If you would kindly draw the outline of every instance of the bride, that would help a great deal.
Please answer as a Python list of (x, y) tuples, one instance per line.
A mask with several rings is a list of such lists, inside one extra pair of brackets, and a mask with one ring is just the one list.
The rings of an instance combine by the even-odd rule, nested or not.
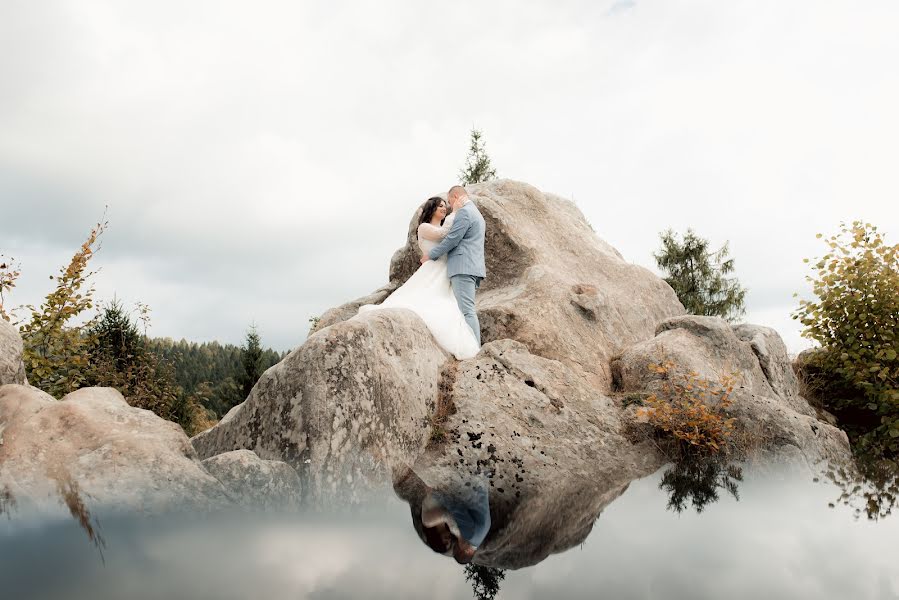
[[(444, 254), (440, 259), (427, 261), (400, 287), (396, 290), (380, 305), (364, 305), (359, 308), (359, 313), (388, 308), (405, 308), (417, 313), (428, 327), (439, 345), (460, 360), (476, 356), (480, 346), (458, 306), (447, 273), (447, 258)], [(424, 205), (418, 229), (418, 244), (422, 253), (426, 254), (442, 240), (450, 230), (455, 214), (447, 215), (447, 202), (439, 197), (432, 197)]]

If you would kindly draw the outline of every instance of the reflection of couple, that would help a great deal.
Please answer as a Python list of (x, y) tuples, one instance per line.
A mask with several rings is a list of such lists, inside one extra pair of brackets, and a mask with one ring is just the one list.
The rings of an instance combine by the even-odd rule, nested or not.
[[(385, 308), (403, 308), (412, 310), (422, 318), (441, 347), (461, 360), (472, 357), (478, 352), (480, 345), (480, 327), (474, 305), (476, 291), (486, 274), (484, 255), (485, 221), (463, 187), (455, 186), (449, 190), (446, 201), (439, 197), (430, 198), (423, 207), (418, 230), (418, 245), (422, 252), (421, 267), (380, 305), (363, 305), (359, 312)], [(453, 210), (448, 215), (448, 206)]]
[(424, 543), (436, 552), (452, 557), (461, 564), (469, 563), (489, 532), (491, 523), (487, 478), (483, 473), (466, 478), (464, 482), (449, 476), (432, 487), (427, 484), (409, 467), (398, 473), (394, 483), (394, 491), (409, 504), (414, 528)]

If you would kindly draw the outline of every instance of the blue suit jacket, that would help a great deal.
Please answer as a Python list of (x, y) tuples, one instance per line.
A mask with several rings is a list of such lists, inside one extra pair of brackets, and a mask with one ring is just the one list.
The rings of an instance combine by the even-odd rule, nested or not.
[(462, 274), (485, 278), (486, 272), (484, 253), (485, 228), (485, 221), (473, 202), (469, 200), (466, 204), (457, 211), (453, 224), (445, 238), (429, 252), (429, 259), (436, 260), (446, 254), (448, 258), (447, 265), (449, 277)]

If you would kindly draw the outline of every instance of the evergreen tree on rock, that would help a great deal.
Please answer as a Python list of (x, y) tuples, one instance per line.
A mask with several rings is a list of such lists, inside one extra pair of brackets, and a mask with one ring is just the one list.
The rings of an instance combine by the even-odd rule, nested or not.
[(486, 152), (482, 138), (482, 133), (476, 129), (472, 129), (471, 134), (469, 152), (464, 168), (460, 172), (460, 178), (463, 185), (485, 182), (496, 178), (496, 172), (492, 165), (489, 157)]
[(261, 347), (261, 339), (254, 324), (247, 332), (245, 344), (241, 348), (241, 361), (244, 367), (244, 371), (241, 377), (241, 386), (244, 399), (248, 396), (251, 390), (263, 372), (263, 351)]
[(734, 271), (734, 259), (728, 258), (729, 250), (727, 242), (716, 253), (709, 250), (710, 241), (697, 236), (693, 229), (688, 229), (681, 242), (676, 234), (670, 229), (660, 234), (662, 249), (653, 255), (659, 268), (666, 272), (664, 279), (673, 289), (689, 314), (708, 316), (718, 316), (733, 322), (745, 313), (744, 301), (746, 292), (735, 278), (726, 277)]

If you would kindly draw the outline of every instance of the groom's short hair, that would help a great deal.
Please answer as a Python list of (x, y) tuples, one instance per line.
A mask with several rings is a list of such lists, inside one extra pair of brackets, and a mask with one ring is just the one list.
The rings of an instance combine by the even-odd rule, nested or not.
[(459, 185), (455, 185), (450, 188), (447, 194), (447, 199), (451, 198), (456, 195), (463, 196), (467, 195), (467, 192), (464, 187)]

